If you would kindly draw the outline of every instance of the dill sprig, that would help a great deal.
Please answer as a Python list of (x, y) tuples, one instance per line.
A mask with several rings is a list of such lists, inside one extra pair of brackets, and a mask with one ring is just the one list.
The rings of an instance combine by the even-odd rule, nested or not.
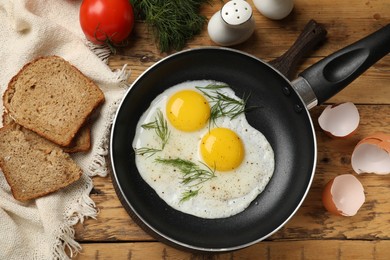
[(164, 148), (168, 141), (170, 134), (170, 133), (167, 122), (165, 119), (161, 110), (157, 110), (157, 116), (155, 120), (155, 121), (145, 124), (141, 125), (142, 128), (147, 129), (155, 129), (155, 131), (158, 137), (160, 138), (161, 142), (161, 150), (164, 149)]
[(152, 156), (158, 152), (162, 151), (162, 149), (152, 148), (144, 147), (140, 147), (142, 148), (137, 148), (135, 149), (136, 153), (136, 154), (144, 156), (142, 155), (148, 155), (148, 157)]
[(228, 117), (231, 119), (233, 119), (239, 115), (252, 109), (254, 107), (246, 108), (246, 104), (249, 96), (244, 96), (242, 100), (232, 98), (220, 92), (219, 90), (230, 86), (226, 85), (222, 85), (210, 84), (204, 87), (195, 87), (199, 90), (206, 96), (210, 99), (211, 103), (210, 122), (215, 123), (216, 118), (224, 117)]
[(213, 170), (203, 163), (202, 163), (207, 169), (202, 169), (198, 165), (191, 161), (178, 158), (172, 159), (168, 159), (156, 158), (155, 161), (161, 163), (172, 166), (180, 170), (183, 175), (181, 182), (182, 184), (187, 185), (189, 189), (182, 194), (181, 202), (185, 201), (192, 197), (197, 195), (200, 188), (196, 190), (192, 190), (191, 188), (199, 185), (215, 177), (215, 170)]
[(200, 188), (199, 189), (193, 190), (190, 189), (183, 192), (182, 195), (180, 202), (182, 202), (186, 201), (195, 196), (198, 195)]
[(206, 17), (200, 14), (200, 9), (202, 4), (212, 2), (209, 0), (188, 0), (184, 1), (168, 0), (130, 0), (136, 12), (138, 18), (145, 21), (154, 36), (157, 45), (161, 52), (167, 52), (173, 50), (181, 50), (189, 39), (200, 33), (207, 21)]
[(154, 129), (156, 134), (159, 138), (161, 142), (161, 144), (160, 148), (151, 148), (147, 147), (137, 148), (135, 150), (137, 155), (146, 155), (151, 156), (158, 152), (163, 150), (168, 142), (170, 135), (170, 133), (167, 122), (164, 117), (161, 111), (157, 109), (157, 115), (154, 121), (141, 125), (142, 128), (147, 129)]

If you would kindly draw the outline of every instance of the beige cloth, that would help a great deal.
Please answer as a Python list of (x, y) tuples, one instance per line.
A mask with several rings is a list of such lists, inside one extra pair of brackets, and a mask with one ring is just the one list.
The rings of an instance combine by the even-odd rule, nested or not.
[[(24, 64), (39, 56), (58, 55), (69, 61), (99, 85), (105, 94), (106, 101), (93, 125), (92, 132), (93, 147), (89, 153), (79, 153), (73, 157), (84, 171), (82, 178), (72, 185), (56, 193), (25, 203), (19, 202), (13, 199), (8, 185), (1, 171), (0, 172), (0, 259), (68, 259), (82, 248), (74, 239), (74, 232), (73, 225), (87, 217), (96, 217), (97, 211), (94, 203), (88, 195), (93, 187), (91, 177), (97, 175), (104, 176), (108, 173), (104, 158), (108, 151), (109, 127), (118, 104), (124, 93), (126, 80), (128, 76), (125, 67), (120, 71), (113, 71), (102, 61), (101, 57), (107, 58), (107, 50), (96, 49), (92, 52), (86, 41), (79, 24), (79, 8), (81, 0), (0, 0), (0, 96), (4, 92), (10, 79), (19, 71)], [(0, 116), (3, 112), (3, 104), (0, 100)]]

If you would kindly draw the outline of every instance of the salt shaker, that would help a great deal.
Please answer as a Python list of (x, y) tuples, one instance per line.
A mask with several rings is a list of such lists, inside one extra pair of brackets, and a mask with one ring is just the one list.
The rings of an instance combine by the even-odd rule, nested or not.
[(258, 11), (266, 17), (275, 20), (279, 20), (284, 18), (288, 16), (292, 10), (294, 6), (294, 0), (253, 0), (253, 3)]
[(255, 27), (255, 21), (253, 15), (252, 9), (249, 3), (243, 0), (231, 0), (224, 5), (221, 10), (217, 12), (213, 15), (209, 21), (208, 26), (208, 33), (211, 40), (218, 44), (223, 46), (227, 46), (236, 45), (245, 41), (253, 34)]

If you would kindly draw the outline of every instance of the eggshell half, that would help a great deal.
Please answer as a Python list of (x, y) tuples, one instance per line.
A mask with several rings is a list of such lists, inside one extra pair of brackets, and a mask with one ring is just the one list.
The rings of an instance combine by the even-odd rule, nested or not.
[(336, 105), (330, 105), (326, 107), (319, 117), (318, 120), (320, 127), (332, 137), (345, 137), (350, 135), (355, 132), (359, 124), (360, 120), (360, 116), (357, 108), (352, 102), (347, 102)]
[(356, 145), (352, 154), (351, 163), (353, 168), (355, 172), (359, 174), (364, 173), (374, 173), (382, 175), (390, 173), (390, 134), (378, 133), (371, 136), (369, 136), (363, 139)]
[(327, 183), (323, 191), (322, 197), (322, 201), (325, 208), (330, 212), (337, 215), (348, 216), (354, 216), (358, 211), (361, 207), (365, 201), (365, 197), (364, 190), (363, 186), (357, 178), (351, 174), (344, 174), (336, 177)]

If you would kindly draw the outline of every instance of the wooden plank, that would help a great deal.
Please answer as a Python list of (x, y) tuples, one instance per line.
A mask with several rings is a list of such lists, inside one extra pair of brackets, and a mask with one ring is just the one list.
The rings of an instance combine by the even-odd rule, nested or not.
[[(246, 51), (259, 57), (265, 58), (270, 57), (270, 58), (279, 56), (291, 45), (305, 25), (310, 19), (314, 19), (324, 25), (328, 31), (328, 42), (317, 51), (315, 56), (326, 56), (332, 52), (353, 42), (376, 30), (390, 22), (390, 14), (385, 11), (390, 9), (390, 5), (388, 1), (354, 1), (352, 5), (350, 1), (338, 1), (332, 0), (324, 2), (305, 0), (296, 0), (294, 9), (290, 16), (285, 19), (276, 21), (268, 19), (259, 13), (251, 1), (254, 18), (256, 22), (256, 28), (252, 37), (244, 43), (233, 47), (235, 48)], [(129, 47), (120, 50), (119, 54), (125, 56), (132, 56), (137, 49), (142, 52), (155, 55), (160, 54), (156, 47), (154, 43), (154, 37), (150, 34), (146, 25), (142, 21), (137, 21)], [(199, 46), (215, 45), (208, 36), (206, 25), (203, 32), (198, 35), (188, 42), (187, 48), (191, 48)], [(223, 6), (223, 2), (214, 1), (212, 5), (204, 5), (202, 12), (208, 19)]]
[(370, 259), (383, 260), (388, 259), (390, 252), (390, 241), (354, 241), (332, 240), (319, 241), (313, 240), (305, 240), (305, 241), (271, 242), (261, 242), (247, 248), (233, 252), (214, 254), (191, 253), (183, 251), (158, 243), (153, 242), (127, 243), (104, 243), (82, 244), (83, 248), (82, 252), (74, 258), (78, 260), (89, 259), (93, 259), (98, 260), (103, 259), (108, 260), (113, 259), (130, 259), (134, 260), (141, 259), (189, 259), (216, 259), (220, 260), (241, 259), (287, 259), (291, 260), (312, 259), (322, 260), (333, 259), (337, 260), (364, 259)]
[(79, 223), (75, 225), (76, 239), (80, 241), (100, 241), (104, 240), (107, 241), (132, 240), (137, 240), (144, 241), (153, 239), (147, 234), (135, 223), (132, 220), (122, 206), (114, 190), (110, 177), (102, 178), (104, 177), (95, 177), (93, 180), (94, 184), (94, 188), (91, 193), (91, 197), (96, 204), (99, 211), (98, 217), (95, 219), (87, 219), (83, 224)]
[[(357, 215), (349, 218), (330, 215), (324, 210), (321, 200), (322, 189), (330, 179), (340, 174), (349, 173), (354, 174), (350, 164), (351, 155), (354, 147), (360, 139), (375, 132), (380, 131), (390, 133), (390, 116), (384, 117), (382, 115), (390, 115), (390, 106), (386, 105), (358, 105), (361, 117), (360, 127), (354, 136), (346, 139), (332, 139), (319, 129), (317, 118), (325, 106), (315, 108), (311, 113), (316, 131), (318, 142), (318, 162), (316, 174), (309, 193), (302, 206), (293, 218), (280, 231), (275, 233), (270, 239), (290, 239), (321, 238), (326, 239), (331, 238), (342, 239), (346, 238), (355, 239), (390, 239), (390, 201), (388, 197), (390, 190), (390, 184), (387, 176), (381, 176), (370, 174), (358, 175), (365, 188), (366, 202)], [(91, 197), (96, 203), (100, 211), (97, 219), (87, 219), (83, 225), (76, 225), (76, 236), (79, 241), (124, 241), (152, 241), (153, 239), (137, 226), (130, 218), (122, 207), (113, 189), (110, 178), (95, 177), (94, 181), (95, 187)]]
[[(253, 37), (243, 44), (234, 47), (264, 60), (268, 61), (284, 53), (293, 43), (307, 22), (310, 18), (297, 21), (291, 21), (295, 18), (281, 21), (273, 21), (266, 19), (256, 12), (255, 15), (258, 20), (256, 30)], [(366, 72), (353, 82), (344, 90), (329, 100), (328, 102), (335, 103), (349, 101), (362, 104), (390, 104), (390, 89), (387, 84), (390, 80), (390, 69), (390, 56), (387, 55), (371, 67)], [(390, 22), (390, 17), (383, 16), (381, 19), (368, 22), (361, 18), (357, 19), (353, 18), (345, 18), (344, 24), (339, 21), (323, 22), (328, 31), (328, 40), (310, 54), (310, 58), (306, 58), (296, 72), (300, 72), (314, 63), (337, 50), (363, 37), (384, 25)], [(131, 83), (149, 67), (168, 55), (165, 53), (160, 53), (154, 43), (154, 39), (148, 32), (147, 26), (143, 23), (138, 23), (133, 37), (132, 44), (127, 48), (119, 50), (118, 54), (111, 57), (108, 64), (114, 69), (121, 69), (124, 64), (128, 64), (128, 68), (132, 72), (128, 83)], [(206, 29), (202, 33), (191, 41), (186, 48), (195, 48), (201, 46), (216, 45), (210, 41)], [(384, 1), (380, 1), (368, 9), (370, 10), (375, 9), (374, 13), (383, 10), (380, 8), (388, 8)], [(347, 7), (340, 3), (340, 11)], [(318, 4), (306, 4), (314, 8)], [(294, 24), (294, 27), (289, 28), (290, 23)], [(364, 4), (363, 8), (368, 8)], [(328, 21), (325, 17), (323, 21)], [(283, 31), (283, 37), (280, 36)]]

